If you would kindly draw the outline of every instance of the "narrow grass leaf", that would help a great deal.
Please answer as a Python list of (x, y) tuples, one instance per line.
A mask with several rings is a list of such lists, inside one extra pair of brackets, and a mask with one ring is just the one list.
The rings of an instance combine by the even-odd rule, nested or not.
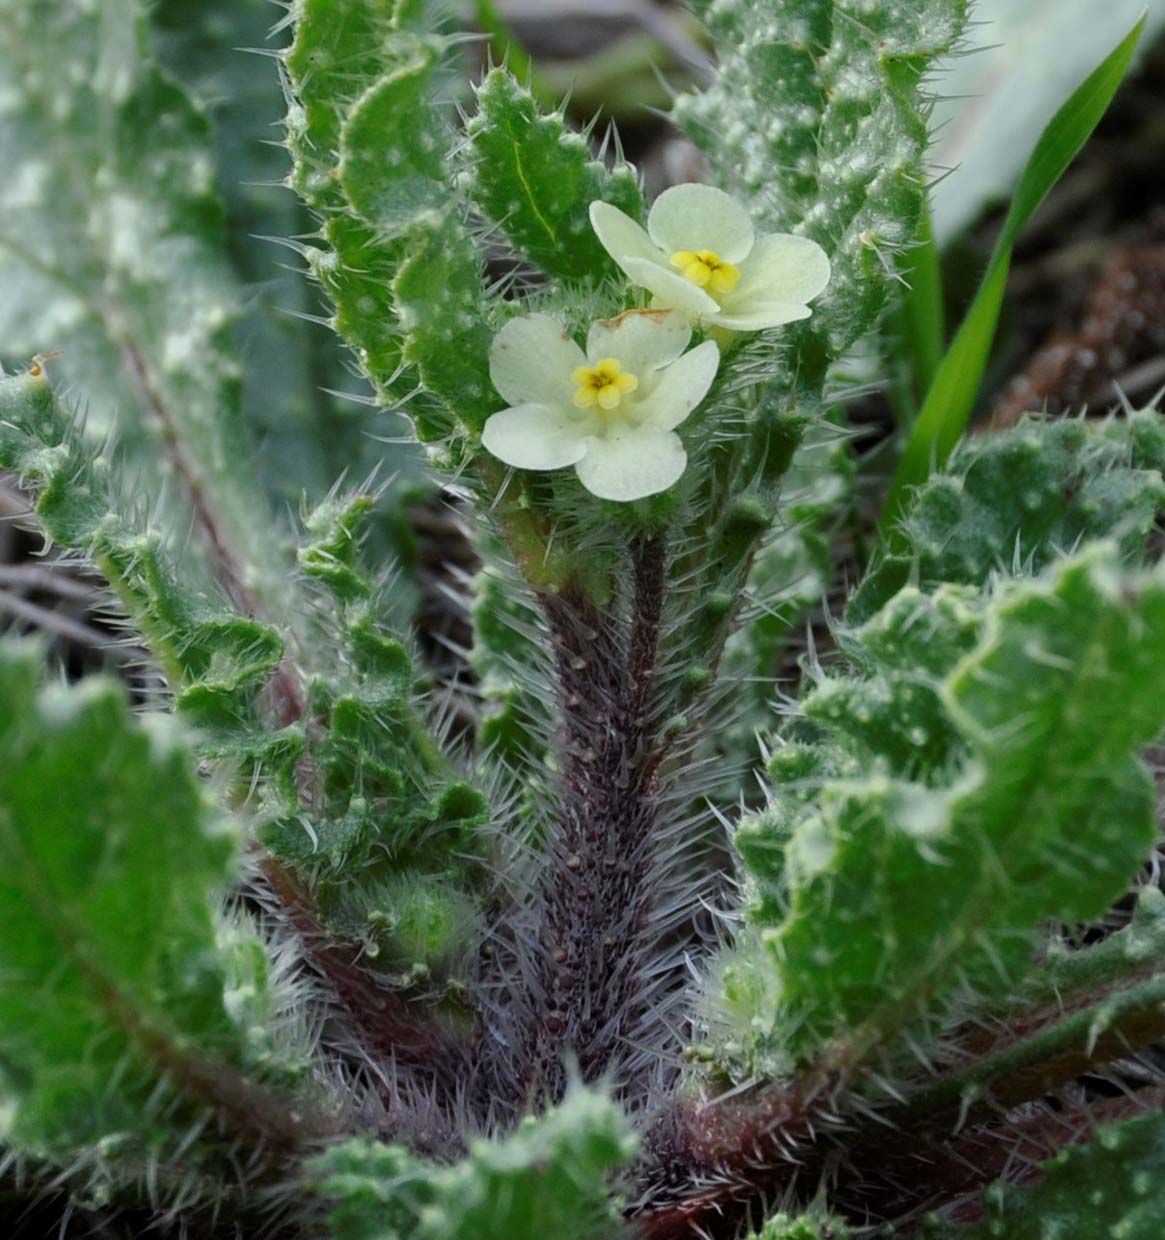
[(1127, 36), (1080, 86), (1045, 129), (1023, 173), (979, 291), (937, 373), (906, 444), (882, 512), (880, 527), (883, 538), (895, 542), (901, 538), (895, 531), (909, 489), (925, 481), (932, 470), (946, 460), (964, 432), (976, 400), (995, 335), (1014, 246), (1018, 235), (1095, 129), (1124, 78), (1145, 24), (1144, 14)]

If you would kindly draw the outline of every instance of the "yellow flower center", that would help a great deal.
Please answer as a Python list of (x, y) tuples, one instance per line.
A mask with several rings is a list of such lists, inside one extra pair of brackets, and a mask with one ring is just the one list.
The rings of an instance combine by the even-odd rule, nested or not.
[(608, 413), (618, 408), (624, 395), (635, 391), (639, 385), (638, 376), (623, 370), (621, 363), (615, 358), (602, 358), (593, 365), (578, 366), (572, 373), (572, 382), (577, 385), (573, 400), (574, 405), (581, 410), (597, 406), (603, 411)]
[(739, 267), (723, 261), (713, 250), (703, 250), (695, 252), (681, 250), (671, 254), (670, 263), (688, 280), (718, 298), (731, 291), (740, 280), (741, 273)]

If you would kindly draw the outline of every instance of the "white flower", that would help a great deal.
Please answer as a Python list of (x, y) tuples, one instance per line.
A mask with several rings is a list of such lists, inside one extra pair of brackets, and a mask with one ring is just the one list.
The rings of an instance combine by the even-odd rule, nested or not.
[(529, 470), (549, 470), (573, 465), (583, 485), (600, 498), (628, 502), (666, 490), (679, 479), (687, 463), (686, 451), (675, 430), (706, 396), (717, 371), (720, 350), (709, 340), (684, 354), (692, 329), (683, 316), (658, 311), (630, 311), (613, 320), (591, 325), (585, 354), (570, 337), (559, 320), (540, 313), (508, 321), (490, 346), (490, 374), (496, 389), (512, 406), (489, 417), (481, 438), (486, 450), (510, 465)]
[(733, 198), (712, 186), (682, 183), (661, 193), (649, 213), (646, 231), (616, 207), (597, 200), (590, 205), (590, 218), (598, 239), (633, 284), (649, 289), (657, 305), (673, 308), (695, 322), (744, 332), (774, 327), (810, 316), (809, 302), (824, 289), (830, 278), (830, 263), (824, 251), (812, 240), (783, 233), (756, 237), (749, 215)]

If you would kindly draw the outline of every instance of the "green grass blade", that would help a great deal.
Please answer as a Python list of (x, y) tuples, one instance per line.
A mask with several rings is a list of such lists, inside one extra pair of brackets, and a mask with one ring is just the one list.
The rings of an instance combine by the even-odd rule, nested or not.
[(945, 331), (942, 274), (939, 254), (935, 241), (929, 204), (924, 204), (919, 225), (918, 243), (911, 253), (912, 267), (905, 273), (909, 286), (904, 302), (903, 323), (905, 340), (908, 348), (916, 387), (920, 395), (925, 395), (932, 387), (942, 361)]
[(1065, 103), (1044, 131), (1024, 171), (979, 290), (930, 387), (921, 412), (909, 436), (885, 502), (880, 522), (882, 536), (893, 541), (895, 524), (902, 511), (908, 490), (924, 481), (935, 466), (943, 464), (965, 430), (976, 399), (994, 338), (1015, 241), (1022, 229), (1095, 129), (1125, 76), (1146, 22), (1144, 13), (1132, 30)]

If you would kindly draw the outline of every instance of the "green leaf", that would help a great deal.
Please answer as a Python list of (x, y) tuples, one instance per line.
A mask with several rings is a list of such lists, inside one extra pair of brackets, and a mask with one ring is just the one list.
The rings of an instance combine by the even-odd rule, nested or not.
[[(40, 660), (36, 647), (0, 642), (0, 914), (0, 1070), (15, 1106), (6, 1119), (6, 1134), (19, 1145), (61, 1153), (115, 1133), (144, 1149), (172, 1130), (155, 1090), (163, 1077), (190, 1101), (228, 1106), (227, 1094), (246, 1058), (243, 1036), (223, 1007), (224, 978), (211, 915), (213, 893), (231, 876), (235, 842), (225, 824), (211, 812), (174, 728), (159, 718), (137, 725), (130, 718), (123, 690), (111, 682), (92, 679), (75, 688), (39, 688)], [(249, 1087), (239, 1080), (239, 1106), (246, 1105)]]
[[(340, 180), (342, 126), (353, 101), (373, 89), (383, 73), (393, 67), (392, 50), (401, 34), (394, 21), (395, 5), (387, 0), (365, 0), (346, 4), (335, 0), (308, 0), (297, 9), (293, 41), (286, 58), (288, 80), (294, 92), (285, 121), (287, 144), (293, 158), (291, 184), (306, 204), (322, 217), (321, 247), (308, 250), (308, 264), (335, 306), (334, 329), (347, 341), (386, 405), (395, 404), (415, 386), (415, 375), (402, 369), (400, 333), (390, 286), (403, 253), (398, 241), (382, 240), (372, 226), (349, 210)], [(424, 410), (411, 409), (421, 440), (444, 438), (452, 422), (445, 415), (430, 422)], [(404, 35), (404, 46), (416, 53), (416, 35)], [(342, 64), (343, 72), (329, 71)]]
[(928, 589), (944, 581), (982, 585), (991, 573), (1035, 574), (1070, 548), (1099, 537), (1116, 541), (1125, 559), (1135, 563), (1146, 556), (1149, 538), (1164, 507), (1165, 419), (1148, 409), (1108, 423), (1070, 419), (1026, 420), (1002, 433), (968, 438), (960, 445), (944, 470), (915, 491), (901, 522), (903, 552), (882, 552), (847, 605), (847, 619), (860, 624), (910, 578)]
[(846, 747), (865, 769), (883, 770), (927, 783), (945, 774), (948, 762), (958, 746), (958, 735), (938, 691), (938, 683), (975, 645), (983, 630), (983, 603), (976, 590), (945, 585), (929, 596), (912, 587), (904, 587), (867, 623), (853, 633), (846, 643), (856, 662), (868, 661), (877, 667), (865, 676), (828, 676), (808, 692), (801, 703), (804, 718), (820, 725), (836, 738), (845, 737)]
[(275, 676), (284, 652), (284, 640), (273, 628), (223, 607), (191, 588), (177, 570), (165, 540), (155, 528), (141, 526), (118, 494), (109, 458), (84, 440), (77, 418), (62, 407), (41, 367), (23, 374), (0, 377), (0, 467), (11, 470), (37, 490), (35, 511), (47, 536), (62, 547), (89, 555), (129, 614), (171, 683), (178, 709), (210, 731), (229, 731), (249, 720), (254, 725), (257, 696)]
[(926, 1240), (996, 1240), (1000, 1237), (1021, 1237), (1025, 1240), (1096, 1240), (1101, 1236), (1122, 1240), (1157, 1240), (1161, 1233), (1159, 1182), (1165, 1159), (1165, 1114), (1149, 1113), (1123, 1123), (1099, 1125), (1088, 1137), (1087, 1143), (1067, 1147), (1054, 1158), (1042, 1164), (1042, 1179), (1033, 1186), (1018, 1186), (1001, 1182), (985, 1191), (983, 1197), (984, 1219), (975, 1226), (952, 1229), (936, 1223), (924, 1229)]
[[(830, 366), (879, 320), (895, 281), (895, 261), (916, 239), (925, 198), (928, 101), (921, 86), (928, 64), (953, 45), (965, 23), (967, 0), (896, 0), (872, 5), (860, 0), (769, 0), (765, 5), (730, 2), (707, 5), (705, 18), (716, 43), (717, 67), (706, 90), (677, 98), (675, 120), (704, 152), (719, 183), (748, 207), (760, 233), (789, 232), (814, 239), (830, 257), (831, 279), (806, 321), (781, 329), (778, 355), (767, 333), (738, 345), (724, 357), (711, 403), (719, 410), (716, 441), (708, 444), (706, 470), (690, 502), (694, 517), (676, 543), (714, 550), (678, 558), (676, 567), (701, 602), (685, 617), (688, 633), (680, 638), (690, 689), (677, 703), (683, 710), (706, 689), (729, 631), (753, 555), (776, 514), (773, 498), (806, 425), (825, 416), (821, 395)], [(730, 511), (740, 499), (769, 510), (763, 529), (746, 537)]]
[(561, 113), (542, 114), (535, 98), (505, 69), (495, 69), (487, 75), (477, 91), (478, 113), (468, 124), (472, 165), (470, 193), (487, 218), (499, 225), (518, 251), (549, 274), (567, 279), (597, 281), (615, 274), (615, 266), (592, 230), (587, 212), (592, 201), (607, 201), (637, 219), (642, 213), (642, 197), (633, 168), (622, 162), (612, 172), (591, 156), (585, 137), (568, 129)]
[[(392, 928), (370, 927), (369, 915), (384, 913), (384, 879), (395, 868), (416, 869), (437, 885), (437, 899), (450, 877), (461, 875), (480, 850), (478, 831), (489, 815), (483, 797), (457, 780), (413, 706), (413, 667), (406, 650), (379, 622), (379, 594), (360, 556), (360, 524), (373, 506), (369, 496), (329, 499), (306, 518), (310, 540), (299, 555), (304, 575), (328, 593), (333, 616), (312, 658), (315, 678), (303, 689), (284, 660), (285, 644), (277, 630), (215, 604), (186, 585), (157, 531), (137, 527), (121, 510), (105, 458), (94, 459), (42, 373), (0, 377), (0, 464), (40, 487), (35, 509), (49, 538), (91, 556), (143, 635), (170, 680), (177, 712), (199, 726), (198, 751), (240, 780), (254, 780), (250, 795), (267, 819), (261, 833), (270, 850), (331, 880), (326, 895), (345, 931), (393, 946)], [(310, 749), (300, 717), (306, 710), (313, 722)]]
[(502, 404), (489, 376), (489, 348), (493, 336), (484, 299), (482, 261), (462, 222), (450, 213), (414, 230), (410, 237), (412, 251), (400, 267), (392, 288), (405, 341), (402, 358), (415, 368), (427, 390), (441, 399), (451, 414), (471, 430), (479, 431), (488, 417)]
[(772, 0), (765, 4), (724, 3), (708, 6), (707, 21), (717, 43), (719, 66), (713, 84), (701, 93), (681, 96), (676, 103), (676, 120), (705, 152), (724, 187), (749, 202), (763, 231), (795, 232), (815, 239), (831, 257), (832, 277), (806, 325), (783, 333), (795, 351), (836, 358), (877, 322), (894, 279), (894, 258), (916, 239), (925, 195), (922, 163), (928, 143), (927, 104), (920, 86), (928, 63), (951, 47), (966, 22), (966, 0), (890, 0), (874, 5), (858, 0)]
[(347, 112), (341, 128), (339, 178), (349, 205), (386, 240), (392, 240), (442, 206), (447, 199), (444, 143), (432, 126), (416, 123), (429, 107), (433, 73), (437, 63), (437, 49), (429, 42), (405, 33), (397, 33), (386, 50), (383, 75)]
[(294, 158), (292, 182), (308, 204), (323, 215), (322, 239), (328, 247), (309, 254), (312, 270), (336, 305), (335, 328), (348, 342), (385, 403), (407, 411), (422, 442), (451, 441), (461, 426), (475, 431), (500, 404), (488, 379), (489, 312), (484, 293), (482, 260), (463, 221), (446, 162), (451, 101), (443, 96), (437, 68), (450, 45), (448, 40), (414, 33), (408, 8), (368, 0), (342, 5), (333, 0), (308, 0), (296, 10), (295, 39), (286, 59), (293, 97), (287, 120), (288, 145)]
[(316, 662), (320, 670), (310, 687), (309, 713), (313, 721), (312, 769), (314, 787), (308, 804), (291, 803), (287, 812), (264, 824), (259, 834), (267, 848), (311, 875), (315, 899), (335, 933), (363, 942), (366, 958), (404, 970), (419, 966), (441, 972), (465, 959), (463, 948), (480, 927), (469, 883), (483, 849), (481, 831), (489, 818), (489, 806), (480, 792), (460, 781), (418, 713), (414, 700), (414, 665), (405, 647), (377, 623), (379, 589), (361, 553), (362, 524), (373, 508), (373, 499), (360, 493), (326, 500), (305, 518), (311, 539), (300, 551), (300, 567), (327, 595), (321, 602), (332, 610), (329, 659)]
[(905, 505), (908, 489), (925, 481), (931, 471), (945, 462), (964, 432), (975, 403), (994, 338), (1014, 246), (1021, 230), (1069, 165), (1101, 119), (1124, 77), (1146, 22), (1144, 14), (1131, 31), (1065, 103), (1042, 134), (1021, 177), (980, 288), (946, 354), (905, 445), (880, 518), (881, 536), (895, 544), (902, 542), (896, 524)]
[(240, 411), (240, 371), (233, 340), (241, 298), (228, 262), (207, 117), (181, 87), (161, 73), (151, 58), (144, 5), (132, 0), (81, 6), (64, 0), (8, 0), (0, 46), (0, 95), (20, 102), (6, 109), (0, 131), (0, 160), (6, 184), (0, 235), (0, 347), (8, 361), (22, 363), (35, 353), (58, 351), (58, 373), (84, 393), (95, 443), (117, 422), (121, 449), (157, 494), (170, 493), (168, 508), (185, 534), (189, 521), (174, 498), (183, 495), (215, 527), (203, 541), (212, 561), (228, 546), (255, 594), (281, 602), (290, 584), (263, 491), (255, 486), (253, 448)]
[[(343, 194), (338, 177), (342, 123), (352, 102), (375, 84), (385, 69), (382, 47), (397, 34), (393, 0), (307, 0), (297, 9), (294, 40), (286, 55), (287, 72), (296, 96), (286, 118), (288, 145), (293, 155), (292, 185), (310, 206), (321, 209), (343, 206)], [(333, 71), (337, 64), (343, 65), (343, 73)]]
[[(1165, 573), (1122, 575), (1113, 546), (1096, 546), (1065, 562), (1044, 580), (1010, 582), (952, 646), (916, 630), (922, 600), (905, 595), (859, 634), (891, 683), (931, 694), (942, 664), (957, 660), (936, 685), (943, 710), (932, 725), (948, 732), (923, 780), (902, 767), (911, 755), (895, 757), (898, 732), (889, 724), (858, 733), (860, 775), (830, 777), (786, 803), (796, 826), (755, 822), (748, 845), (771, 892), (767, 903), (754, 910), (779, 973), (780, 1021), (793, 1054), (808, 1057), (832, 1037), (845, 1036), (867, 1049), (929, 1012), (959, 984), (990, 992), (1013, 985), (1028, 965), (1034, 929), (1045, 919), (1084, 920), (1097, 916), (1120, 891), (1154, 839), (1152, 783), (1135, 755), (1165, 722), (1165, 670), (1158, 654), (1165, 636)], [(957, 658), (982, 623), (982, 636), (967, 655)], [(829, 723), (848, 727), (849, 711), (839, 711)], [(833, 740), (845, 753), (844, 731)], [(934, 732), (923, 727), (918, 745)]]
[(599, 1095), (576, 1088), (557, 1109), (523, 1121), (516, 1132), (498, 1142), (473, 1141), (469, 1156), (448, 1168), (424, 1163), (400, 1148), (356, 1140), (334, 1148), (314, 1163), (322, 1193), (335, 1202), (330, 1221), (335, 1240), (543, 1240), (597, 1240), (619, 1228), (618, 1208), (606, 1184), (607, 1173), (629, 1161), (636, 1146), (617, 1107)]

